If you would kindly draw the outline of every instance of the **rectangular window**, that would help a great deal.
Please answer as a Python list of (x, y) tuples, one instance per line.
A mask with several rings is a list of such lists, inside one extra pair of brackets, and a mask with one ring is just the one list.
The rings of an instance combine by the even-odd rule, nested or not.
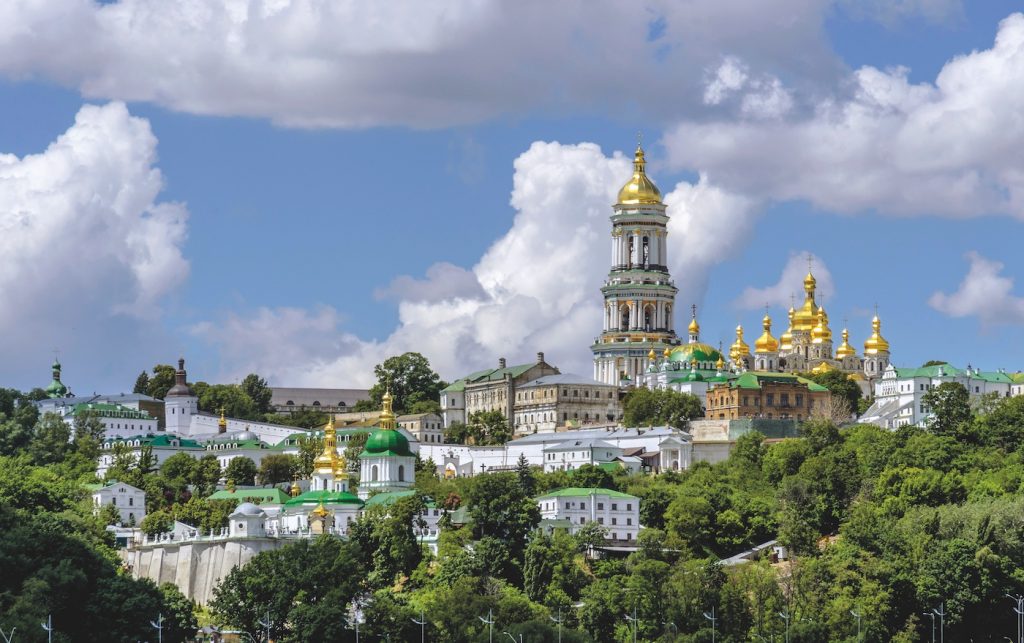
[(567, 502), (565, 504), (565, 509), (569, 510), (568, 509), (570, 508), (570, 504), (571, 503)]
[(598, 502), (600, 503), (597, 503), (597, 508), (598, 510), (602, 510), (604, 509), (604, 505), (602, 502)]
[(795, 398), (796, 402), (796, 406), (801, 407), (803, 404), (803, 398), (802, 394), (796, 394)]
[(627, 518), (626, 521), (627, 526), (631, 526), (632, 524), (632, 520), (631, 518)]
[(781, 396), (781, 405), (784, 406), (788, 406), (789, 402), (789, 398), (788, 393), (782, 393)]
[(580, 504), (580, 508), (581, 510), (585, 510), (586, 508), (586, 503), (582, 502)]
[(626, 511), (631, 511), (631, 503), (627, 503), (626, 507)]
[(611, 505), (611, 509), (612, 511), (616, 511), (618, 510), (617, 503), (612, 503)]
[(612, 526), (617, 525), (617, 519), (616, 517), (612, 517), (611, 520), (611, 524), (614, 525)]
[(770, 393), (766, 395), (766, 405), (769, 406), (773, 406), (774, 404), (774, 394)]
[(598, 524), (603, 525), (604, 523), (604, 518), (602, 517), (598, 517)]

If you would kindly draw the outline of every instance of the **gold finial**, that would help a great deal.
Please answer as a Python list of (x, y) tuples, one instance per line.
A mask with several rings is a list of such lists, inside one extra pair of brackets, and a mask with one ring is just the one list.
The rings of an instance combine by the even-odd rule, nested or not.
[(650, 361), (654, 361), (656, 357), (656, 354), (654, 348), (652, 347), (649, 352), (648, 354), (648, 358)]
[(688, 333), (692, 335), (696, 338), (699, 334), (700, 330), (699, 324), (696, 318), (696, 311), (697, 309), (696, 304), (691, 304), (691, 321), (688, 327)]
[(314, 470), (320, 473), (333, 473), (338, 456), (337, 451), (336, 433), (333, 414), (331, 413), (327, 424), (324, 429), (323, 450), (319, 456), (314, 460)]
[(877, 313), (877, 303), (876, 306), (876, 312), (871, 323), (873, 332), (869, 338), (865, 341), (864, 348), (864, 352), (865, 356), (872, 355), (876, 355), (882, 352), (889, 352), (890, 348), (889, 343), (881, 336), (880, 332), (881, 324), (880, 319)]
[(301, 489), (299, 485), (297, 480), (292, 483), (290, 490), (291, 497), (296, 497), (301, 494)]
[(396, 422), (395, 415), (392, 409), (393, 398), (390, 392), (390, 385), (388, 384), (385, 392), (382, 398), (382, 410), (379, 421), (380, 428), (387, 430), (395, 430), (396, 426)]
[(842, 343), (836, 350), (836, 356), (841, 359), (847, 357), (856, 355), (856, 351), (849, 343), (849, 334), (848, 329), (844, 327), (841, 334), (842, 338)]
[(663, 350), (663, 354), (664, 358), (668, 359), (671, 353), (671, 349), (670, 348), (666, 346), (667, 347)]
[(227, 425), (225, 414), (226, 409), (223, 405), (219, 410), (220, 416), (218, 422), (218, 427), (221, 433), (225, 432)]
[(755, 351), (759, 353), (773, 353), (778, 352), (779, 346), (778, 341), (771, 334), (771, 319), (766, 306), (766, 312), (762, 321), (763, 329), (763, 333), (755, 342)]
[(623, 186), (618, 195), (618, 204), (661, 204), (661, 193), (652, 181), (646, 176), (645, 169), (646, 164), (644, 151), (639, 140), (634, 156), (634, 171), (632, 179)]

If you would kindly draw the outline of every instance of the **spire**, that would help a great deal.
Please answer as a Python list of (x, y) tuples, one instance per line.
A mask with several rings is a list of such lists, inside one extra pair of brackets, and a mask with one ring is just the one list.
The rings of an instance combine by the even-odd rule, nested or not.
[(847, 357), (856, 355), (856, 350), (849, 344), (849, 334), (848, 329), (844, 327), (841, 334), (842, 338), (842, 342), (836, 350), (836, 357), (840, 359)]
[(746, 344), (743, 338), (743, 329), (741, 324), (736, 327), (736, 339), (730, 348), (730, 357), (734, 364), (740, 365), (742, 358), (749, 356), (750, 352), (749, 345)]
[(699, 343), (699, 337), (700, 327), (696, 317), (696, 304), (691, 304), (691, 314), (692, 316), (691, 321), (688, 327), (689, 343)]
[(178, 367), (175, 373), (175, 383), (166, 393), (165, 397), (179, 397), (183, 396), (192, 397), (195, 395), (187, 383), (187, 373), (185, 369), (185, 361), (183, 357), (178, 359)]
[(225, 414), (225, 408), (222, 406), (219, 410), (220, 416), (218, 422), (218, 433), (222, 434), (226, 432), (227, 428), (227, 424)]
[(336, 446), (336, 434), (334, 422), (334, 417), (332, 412), (324, 431), (323, 451), (314, 461), (314, 470), (321, 473), (333, 473), (338, 456)]
[(396, 426), (396, 421), (394, 413), (392, 409), (393, 398), (390, 392), (390, 386), (388, 385), (382, 399), (382, 410), (379, 421), (380, 428), (387, 430), (395, 430)]

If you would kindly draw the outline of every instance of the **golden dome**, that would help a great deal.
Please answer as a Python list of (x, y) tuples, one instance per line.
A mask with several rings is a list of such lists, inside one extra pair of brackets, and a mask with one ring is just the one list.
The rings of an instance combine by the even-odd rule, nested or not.
[(857, 351), (849, 344), (849, 332), (845, 327), (841, 334), (843, 340), (839, 347), (836, 350), (836, 357), (841, 359), (846, 357), (855, 356)]
[(392, 409), (393, 398), (388, 387), (382, 397), (382, 409), (379, 421), (380, 428), (387, 430), (394, 430), (396, 427), (396, 420), (395, 415)]
[(301, 489), (297, 481), (293, 481), (290, 490), (290, 496), (295, 497), (301, 494)]
[(717, 360), (715, 365), (717, 370), (722, 371), (726, 368), (726, 364), (724, 360), (720, 355), (718, 360)]
[(823, 307), (819, 307), (817, 315), (817, 323), (811, 332), (812, 343), (817, 344), (823, 343), (832, 339), (832, 334), (828, 324), (827, 315)]
[(767, 313), (763, 319), (763, 333), (755, 342), (755, 352), (760, 353), (773, 353), (778, 352), (779, 346), (779, 342), (771, 334), (771, 318)]
[(699, 334), (700, 328), (698, 323), (695, 317), (693, 317), (688, 327), (688, 332), (691, 334)]
[(218, 433), (225, 433), (227, 428), (227, 424), (225, 414), (225, 408), (222, 406), (219, 411), (220, 411), (220, 416), (218, 422)]
[(818, 307), (815, 302), (816, 279), (810, 271), (804, 279), (805, 301), (799, 310), (795, 311), (794, 317), (791, 325), (794, 331), (802, 331), (809, 332), (816, 326)]
[(663, 351), (663, 357), (667, 359), (671, 355), (671, 351), (670, 347), (666, 346), (666, 347)]
[(638, 144), (635, 152), (634, 163), (634, 171), (632, 179), (621, 188), (618, 195), (618, 204), (628, 205), (633, 204), (662, 204), (661, 193), (654, 183), (645, 175), (645, 160), (643, 148)]
[(333, 471), (335, 479), (339, 479), (348, 476), (347, 463), (343, 453), (340, 453), (336, 459), (334, 464)]
[(333, 414), (329, 414), (329, 420), (324, 431), (324, 441), (323, 450), (314, 461), (314, 470), (324, 473), (329, 472), (333, 474), (337, 458), (336, 443), (336, 437)]
[(750, 355), (750, 351), (749, 346), (743, 341), (743, 330), (742, 325), (738, 325), (736, 329), (736, 339), (730, 348), (730, 357), (733, 362), (739, 364), (742, 358)]
[(889, 343), (880, 335), (880, 320), (876, 314), (872, 321), (873, 334), (865, 341), (864, 348), (864, 355), (876, 355), (883, 352), (889, 352)]
[(648, 354), (648, 359), (651, 361), (655, 360), (656, 356), (656, 354), (654, 348), (651, 348)]
[(780, 351), (785, 352), (792, 351), (793, 347), (792, 344), (793, 322), (795, 314), (795, 309), (791, 306), (788, 312), (789, 326), (785, 332), (780, 336)]

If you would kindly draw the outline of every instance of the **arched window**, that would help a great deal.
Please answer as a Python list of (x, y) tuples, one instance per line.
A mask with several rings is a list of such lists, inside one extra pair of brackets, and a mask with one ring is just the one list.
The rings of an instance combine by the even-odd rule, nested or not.
[(645, 307), (644, 312), (644, 330), (648, 332), (652, 330), (652, 325), (653, 311), (651, 307)]
[(404, 481), (404, 473), (405, 475), (404, 465), (399, 465), (398, 470), (398, 480), (400, 481)]
[(628, 306), (624, 306), (619, 310), (621, 311), (620, 330), (628, 330), (630, 322), (630, 317), (629, 310)]
[(294, 402), (292, 400), (288, 400), (287, 402), (286, 400), (286, 406), (294, 406)]
[(645, 268), (649, 265), (649, 257), (650, 255), (649, 238), (645, 235), (642, 240), (642, 255), (641, 260)]
[(378, 481), (378, 466), (376, 465), (372, 465), (371, 470), (371, 481), (375, 482)]
[(320, 402), (317, 400), (316, 400), (312, 402), (312, 406), (317, 407), (321, 406)]

